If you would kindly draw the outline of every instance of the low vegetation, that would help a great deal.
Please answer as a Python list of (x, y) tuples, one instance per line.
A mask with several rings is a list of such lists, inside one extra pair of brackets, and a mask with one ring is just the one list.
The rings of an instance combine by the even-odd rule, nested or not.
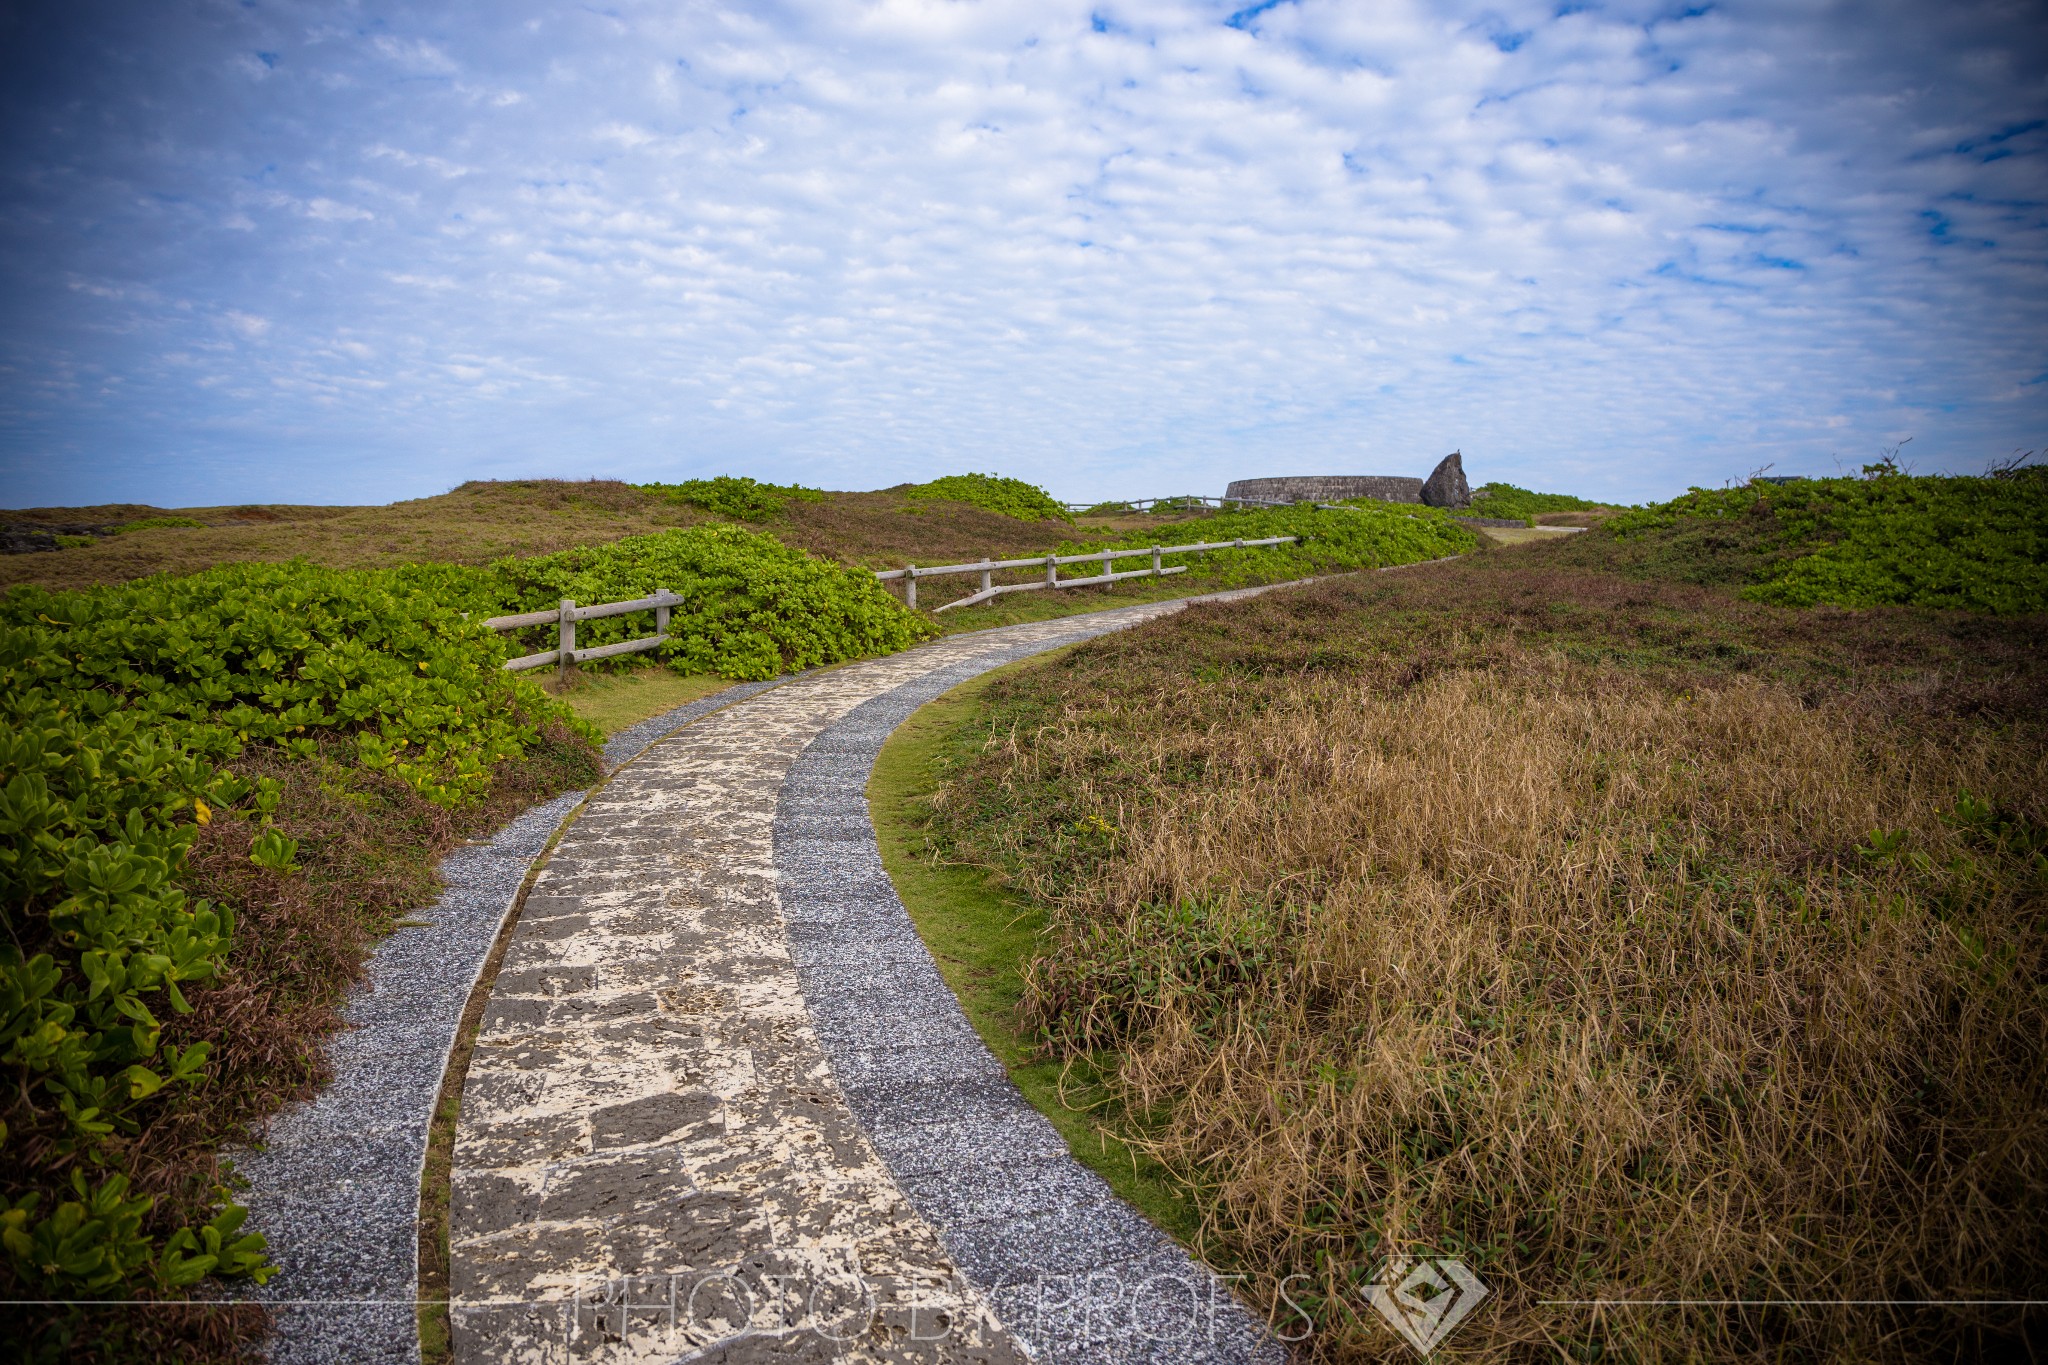
[[(467, 483), (443, 495), (373, 507), (262, 505), (179, 509), (179, 518), (205, 522), (204, 526), (144, 528), (96, 539), (75, 551), (0, 555), (0, 592), (22, 583), (57, 590), (125, 582), (160, 573), (185, 574), (228, 563), (306, 561), (329, 568), (388, 568), (422, 561), (482, 565), (507, 556), (531, 556), (705, 521), (703, 511), (614, 482), (535, 480)], [(95, 524), (108, 527), (167, 516), (165, 509), (126, 504), (72, 509), (33, 509), (0, 514), (0, 520), (18, 526)]]
[(1071, 521), (1064, 506), (1039, 487), (1018, 479), (988, 474), (964, 474), (944, 477), (910, 487), (906, 491), (910, 499), (922, 501), (946, 501), (964, 504), (1023, 521)]
[(1474, 490), (1468, 512), (1472, 515), (1482, 517), (1527, 520), (1532, 526), (1537, 516), (1549, 513), (1589, 511), (1598, 509), (1601, 505), (1572, 495), (1535, 492), (1506, 483), (1492, 482)]
[(1624, 539), (1642, 542), (1641, 563), (1704, 581), (1738, 582), (1749, 599), (1799, 607), (1824, 603), (1852, 607), (1914, 605), (2011, 614), (2048, 611), (2048, 468), (2033, 465), (2001, 477), (1907, 477), (1888, 465), (1871, 466), (1869, 477), (1764, 483), (1717, 491), (1697, 489), (1669, 503), (1629, 512), (1613, 520), (1611, 529)]
[[(753, 680), (860, 656), (895, 652), (936, 633), (930, 622), (906, 609), (866, 571), (836, 565), (735, 525), (713, 525), (632, 537), (534, 558), (501, 561), (481, 570), (427, 565), (400, 571), (413, 581), (436, 583), (444, 594), (482, 616), (545, 609), (567, 598), (588, 604), (632, 600), (665, 587), (685, 600), (671, 615), (669, 643), (660, 651), (677, 671)], [(648, 617), (610, 617), (580, 624), (579, 645), (589, 647), (652, 633)], [(544, 626), (527, 641), (534, 652), (554, 647)]]
[[(1699, 565), (1700, 533), (1683, 516), (1407, 573), (1356, 577), (1184, 614), (1096, 642), (998, 681), (942, 747), (922, 834), (954, 862), (979, 866), (1045, 919), (1022, 962), (1017, 1024), (1105, 1103), (1102, 1118), (1173, 1174), (1211, 1261), (1240, 1272), (1311, 1360), (1409, 1359), (1363, 1301), (1361, 1283), (1389, 1255), (1455, 1255), (1494, 1291), (1438, 1352), (1459, 1359), (1979, 1358), (2019, 1347), (2026, 1321), (2010, 1307), (1883, 1308), (1884, 1301), (2033, 1298), (2048, 1272), (2048, 995), (2048, 621), (1937, 610), (1790, 608), (1738, 596), (1747, 566), (1721, 562), (1722, 584), (1690, 583), (1658, 566)], [(1589, 1300), (1694, 1300), (1591, 1310)]]
[(679, 673), (661, 664), (643, 663), (597, 673), (580, 672), (570, 686), (555, 693), (575, 715), (608, 737), (635, 724), (663, 714), (723, 689), (729, 683), (716, 675)]
[(1177, 527), (1185, 536), (1163, 537), (1158, 528), (1147, 528), (1105, 540), (1070, 541), (1059, 552), (1080, 553), (1105, 547), (1142, 548), (1155, 544), (1255, 540), (1283, 536), (1298, 536), (1298, 544), (1165, 557), (1165, 563), (1187, 565), (1205, 588), (1232, 588), (1439, 558), (1468, 552), (1478, 543), (1471, 533), (1437, 509), (1379, 504), (1340, 512), (1297, 505), (1207, 514)]
[(783, 512), (791, 500), (821, 502), (827, 495), (821, 491), (794, 485), (784, 486), (757, 482), (752, 477), (721, 476), (688, 480), (673, 484), (655, 483), (633, 485), (642, 491), (676, 502), (691, 505), (717, 517), (746, 522), (764, 522)]
[[(524, 803), (595, 775), (592, 735), (557, 702), (500, 670), (501, 642), (401, 574), (333, 571), (303, 565), (240, 565), (77, 593), (18, 588), (0, 602), (0, 863), (10, 939), (0, 947), (0, 1064), (9, 1070), (0, 1173), (0, 1291), (13, 1298), (176, 1297), (205, 1275), (262, 1276), (263, 1243), (244, 1233), (218, 1148), (320, 1077), (319, 1043), (369, 941), (432, 888), (431, 858), (457, 838)], [(41, 1347), (78, 1358), (231, 1353), (249, 1329), (246, 1311), (136, 1320), (77, 1311), (40, 1322)]]
[(123, 535), (139, 531), (163, 529), (205, 529), (207, 523), (188, 516), (167, 515), (141, 518), (126, 522), (112, 528), (111, 535)]

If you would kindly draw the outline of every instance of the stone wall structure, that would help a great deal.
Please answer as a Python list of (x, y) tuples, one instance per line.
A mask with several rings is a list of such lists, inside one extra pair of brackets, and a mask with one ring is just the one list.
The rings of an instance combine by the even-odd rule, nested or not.
[(1299, 502), (1337, 502), (1354, 498), (1370, 498), (1388, 502), (1419, 504), (1456, 509), (1469, 505), (1471, 496), (1462, 468), (1461, 452), (1454, 452), (1438, 463), (1427, 480), (1397, 476), (1286, 476), (1235, 480), (1228, 484), (1224, 496), (1228, 500)]
[(1268, 500), (1297, 502), (1337, 501), (1349, 498), (1366, 497), (1392, 502), (1421, 503), (1423, 479), (1391, 476), (1297, 476), (1243, 479), (1230, 482), (1225, 492), (1225, 499)]

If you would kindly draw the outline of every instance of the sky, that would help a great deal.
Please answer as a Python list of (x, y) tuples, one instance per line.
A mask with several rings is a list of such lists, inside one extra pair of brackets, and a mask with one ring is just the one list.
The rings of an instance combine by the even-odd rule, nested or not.
[(1894, 445), (1918, 472), (1980, 472), (1995, 457), (2048, 443), (2048, 6), (2016, 0), (1562, 4), (1300, 0), (1235, 5), (1153, 0), (820, 0), (816, 3), (211, 0), (0, 5), (0, 505), (372, 503), (436, 494), (475, 477), (676, 479), (725, 473), (835, 488), (872, 488), (970, 470), (1024, 477), (1070, 499), (1220, 491), (1232, 477), (1317, 473), (1422, 474), (1456, 448), (1470, 477), (1636, 503), (1751, 475), (1851, 472)]

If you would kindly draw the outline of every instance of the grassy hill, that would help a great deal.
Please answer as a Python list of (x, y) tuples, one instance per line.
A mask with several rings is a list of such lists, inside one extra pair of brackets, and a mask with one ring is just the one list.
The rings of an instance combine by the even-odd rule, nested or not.
[[(0, 589), (27, 582), (58, 589), (125, 581), (158, 572), (189, 572), (223, 563), (304, 558), (330, 568), (376, 568), (423, 561), (478, 565), (503, 557), (537, 555), (720, 519), (702, 507), (614, 480), (469, 482), (446, 494), (380, 506), (344, 507), (261, 505), (169, 509), (135, 504), (0, 511), (0, 525), (111, 527), (146, 518), (177, 516), (203, 521), (205, 526), (138, 530), (54, 552), (0, 556)], [(1006, 557), (1042, 553), (1074, 528), (1019, 519), (961, 502), (910, 496), (908, 485), (895, 491), (828, 493), (816, 501), (791, 500), (776, 515), (752, 524), (788, 544), (838, 562), (874, 568), (971, 560), (987, 552)], [(1126, 519), (1116, 525), (1169, 526), (1175, 518)]]
[[(924, 772), (875, 799), (922, 811), (895, 856), (983, 869), (1010, 907), (990, 923), (1042, 925), (1029, 943), (955, 948), (1016, 990), (1014, 1040), (1174, 1184), (1202, 1254), (1252, 1285), (1318, 1362), (1409, 1358), (1361, 1304), (1362, 1281), (1388, 1255), (1456, 1255), (1494, 1291), (1445, 1346), (1462, 1357), (1669, 1360), (1989, 1358), (2020, 1349), (2025, 1322), (2009, 1309), (1888, 1310), (1873, 1300), (2030, 1298), (2048, 1273), (2048, 1197), (2035, 1158), (2048, 1136), (2048, 616), (2002, 609), (2039, 543), (1998, 520), (2033, 494), (1946, 481), (1685, 498), (1621, 526), (1400, 574), (1363, 575), (1178, 615), (1015, 670), (957, 709)], [(1989, 610), (1784, 604), (1797, 565), (1828, 554), (1942, 597), (1975, 582)], [(1885, 534), (1884, 519), (1932, 501), (1944, 556), (1916, 579), (1930, 536)], [(1696, 1301), (1596, 1315), (1567, 1301), (1643, 1297)], [(1947, 513), (1987, 501), (2004, 510), (1952, 523)], [(1796, 1310), (1720, 1301), (1817, 1300)]]

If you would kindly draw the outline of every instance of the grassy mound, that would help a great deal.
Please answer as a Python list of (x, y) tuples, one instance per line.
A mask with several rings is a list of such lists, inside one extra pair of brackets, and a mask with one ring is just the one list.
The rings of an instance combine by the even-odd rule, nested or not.
[[(1713, 589), (1570, 567), (1562, 545), (1199, 608), (1091, 643), (993, 684), (946, 754), (926, 829), (951, 861), (988, 868), (1045, 917), (1024, 969), (1020, 1020), (1119, 1130), (1176, 1175), (1212, 1262), (1244, 1274), (1311, 1360), (1380, 1360), (1406, 1352), (1367, 1309), (1361, 1287), (1386, 1256), (1455, 1255), (1494, 1291), (1447, 1345), (1482, 1359), (1989, 1358), (2019, 1345), (2012, 1311), (1886, 1309), (1885, 1300), (2029, 1298), (2048, 1272), (2048, 1208), (2034, 1155), (2048, 1142), (2048, 734), (2048, 642), (2039, 619), (1786, 610)], [(1570, 1301), (1648, 1297), (1694, 1301), (1601, 1315)], [(1819, 1301), (1797, 1309), (1739, 1306), (1756, 1299)]]
[(1692, 491), (1677, 500), (1623, 514), (1608, 523), (1611, 535), (1641, 542), (1639, 558), (1651, 572), (1742, 584), (1745, 597), (1792, 606), (1920, 606), (2012, 614), (2048, 610), (2048, 470), (2031, 469), (2009, 478), (1911, 477), (1895, 474)]
[(1570, 495), (1535, 492), (1506, 483), (1492, 482), (1475, 489), (1468, 512), (1475, 516), (1509, 519), (1530, 519), (1545, 513), (1595, 510), (1602, 505)]
[(907, 496), (921, 501), (947, 501), (965, 504), (1023, 521), (1070, 521), (1071, 517), (1063, 506), (1042, 489), (1021, 480), (994, 475), (971, 473), (944, 477), (911, 487)]
[(821, 501), (827, 496), (821, 491), (796, 485), (782, 486), (758, 482), (750, 477), (721, 476), (705, 479), (694, 479), (672, 484), (652, 483), (633, 485), (638, 489), (673, 502), (691, 505), (719, 517), (748, 522), (764, 522), (782, 513), (791, 501)]
[(0, 949), (0, 1064), (8, 1068), (0, 1184), (0, 1278), (9, 1297), (88, 1298), (178, 1294), (206, 1275), (262, 1275), (262, 1241), (243, 1235), (215, 1156), (219, 1145), (318, 1075), (317, 1044), (371, 937), (431, 884), (431, 858), (484, 815), (595, 775), (591, 742), (558, 703), (502, 670), (503, 643), (441, 598), (398, 575), (290, 565), (240, 565), (76, 593), (19, 588), (0, 602), (0, 883), (11, 933)]

